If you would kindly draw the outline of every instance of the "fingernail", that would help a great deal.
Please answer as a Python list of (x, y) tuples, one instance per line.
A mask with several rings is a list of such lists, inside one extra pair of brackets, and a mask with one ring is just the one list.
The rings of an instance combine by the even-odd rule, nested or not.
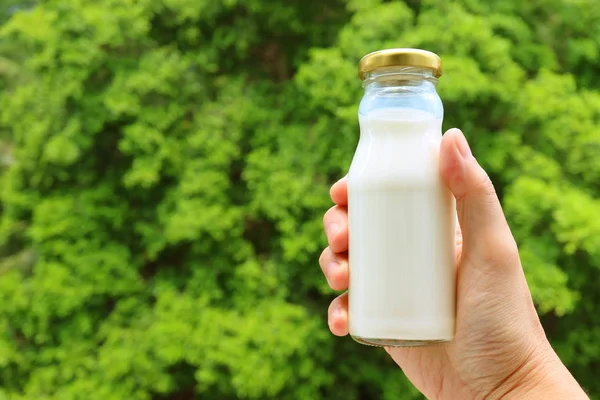
[(329, 225), (326, 230), (326, 233), (329, 243), (331, 243), (335, 234), (340, 230), (339, 225), (335, 223), (333, 223)]
[(457, 145), (459, 152), (464, 159), (469, 159), (473, 157), (470, 147), (464, 135), (461, 130), (454, 128), (458, 132), (457, 137)]

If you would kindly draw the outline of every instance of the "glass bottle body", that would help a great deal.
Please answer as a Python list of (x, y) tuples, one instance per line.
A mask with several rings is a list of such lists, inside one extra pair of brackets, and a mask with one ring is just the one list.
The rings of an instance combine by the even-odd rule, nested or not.
[(429, 70), (411, 67), (387, 67), (370, 72), (364, 81), (365, 93), (359, 108), (360, 140), (348, 174), (349, 244), (350, 279), (349, 290), (349, 330), (354, 339), (365, 344), (385, 346), (415, 346), (452, 340), (455, 326), (455, 245), (454, 241), (456, 216), (454, 198), (441, 180), (439, 169), (439, 154), (443, 107), (435, 88), (437, 81)]

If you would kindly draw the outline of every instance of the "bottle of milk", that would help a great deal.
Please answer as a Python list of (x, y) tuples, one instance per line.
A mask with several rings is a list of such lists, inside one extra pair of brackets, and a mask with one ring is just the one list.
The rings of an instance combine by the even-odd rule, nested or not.
[(365, 91), (359, 108), (360, 140), (348, 174), (349, 212), (349, 329), (353, 339), (365, 344), (381, 346), (416, 346), (449, 341), (453, 338), (455, 326), (455, 227), (456, 215), (454, 198), (440, 179), (439, 154), (443, 113), (442, 103), (436, 91), (437, 80), (441, 75), (441, 60), (435, 53), (414, 49), (389, 49), (368, 54), (360, 61), (359, 72)]

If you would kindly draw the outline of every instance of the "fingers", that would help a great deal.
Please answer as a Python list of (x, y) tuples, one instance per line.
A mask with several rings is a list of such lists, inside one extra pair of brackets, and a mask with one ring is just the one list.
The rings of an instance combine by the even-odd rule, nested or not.
[(333, 202), (339, 206), (347, 206), (348, 202), (347, 177), (344, 177), (337, 182), (331, 187), (330, 191), (330, 195)]
[[(487, 174), (481, 167), (473, 156), (466, 140), (461, 131), (457, 129), (451, 129), (444, 135), (440, 150), (440, 168), (443, 179), (456, 198), (457, 202), (457, 212), (463, 238), (463, 247), (462, 252), (464, 257), (478, 257), (484, 261), (506, 261), (506, 257), (518, 256), (517, 248), (507, 223), (494, 188)], [(487, 262), (484, 264), (495, 264)]]
[(334, 335), (339, 336), (344, 336), (348, 334), (348, 293), (346, 292), (333, 300), (329, 307), (328, 314), (328, 323), (330, 330)]
[(323, 223), (330, 248), (335, 253), (344, 252), (348, 250), (348, 219), (347, 208), (339, 206), (334, 206), (327, 211), (324, 216)]
[(319, 263), (330, 287), (334, 290), (343, 290), (347, 289), (349, 281), (349, 273), (347, 253), (333, 253), (328, 246), (322, 253), (319, 259)]
[[(348, 219), (347, 206), (348, 202), (347, 179), (343, 178), (333, 185), (330, 191), (331, 198), (336, 205), (327, 211), (324, 216), (323, 222), (329, 246), (322, 253), (319, 259), (319, 263), (330, 287), (335, 290), (345, 290), (348, 286), (349, 280), (348, 251)], [(333, 300), (328, 311), (328, 322), (330, 330), (334, 335), (343, 336), (348, 335), (348, 293), (346, 292)]]

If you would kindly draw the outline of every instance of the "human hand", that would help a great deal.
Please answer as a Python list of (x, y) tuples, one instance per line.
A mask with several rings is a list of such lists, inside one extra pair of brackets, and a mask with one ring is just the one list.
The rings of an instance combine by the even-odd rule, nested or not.
[[(464, 135), (456, 128), (444, 134), (440, 150), (440, 174), (455, 197), (460, 228), (456, 234), (457, 258), (457, 313), (455, 339), (450, 343), (425, 347), (385, 348), (391, 357), (402, 369), (410, 381), (429, 399), (538, 399), (545, 397), (552, 399), (584, 399), (588, 398), (552, 349), (545, 335), (532, 301), (519, 258), (518, 250), (491, 181), (472, 155)], [(346, 180), (342, 179), (331, 187), (331, 197), (335, 204), (324, 216), (324, 223), (329, 245), (322, 253), (319, 262), (330, 286), (335, 290), (345, 290), (348, 286), (348, 229)], [(330, 330), (337, 336), (348, 335), (348, 292), (335, 298), (329, 307), (328, 318)]]

